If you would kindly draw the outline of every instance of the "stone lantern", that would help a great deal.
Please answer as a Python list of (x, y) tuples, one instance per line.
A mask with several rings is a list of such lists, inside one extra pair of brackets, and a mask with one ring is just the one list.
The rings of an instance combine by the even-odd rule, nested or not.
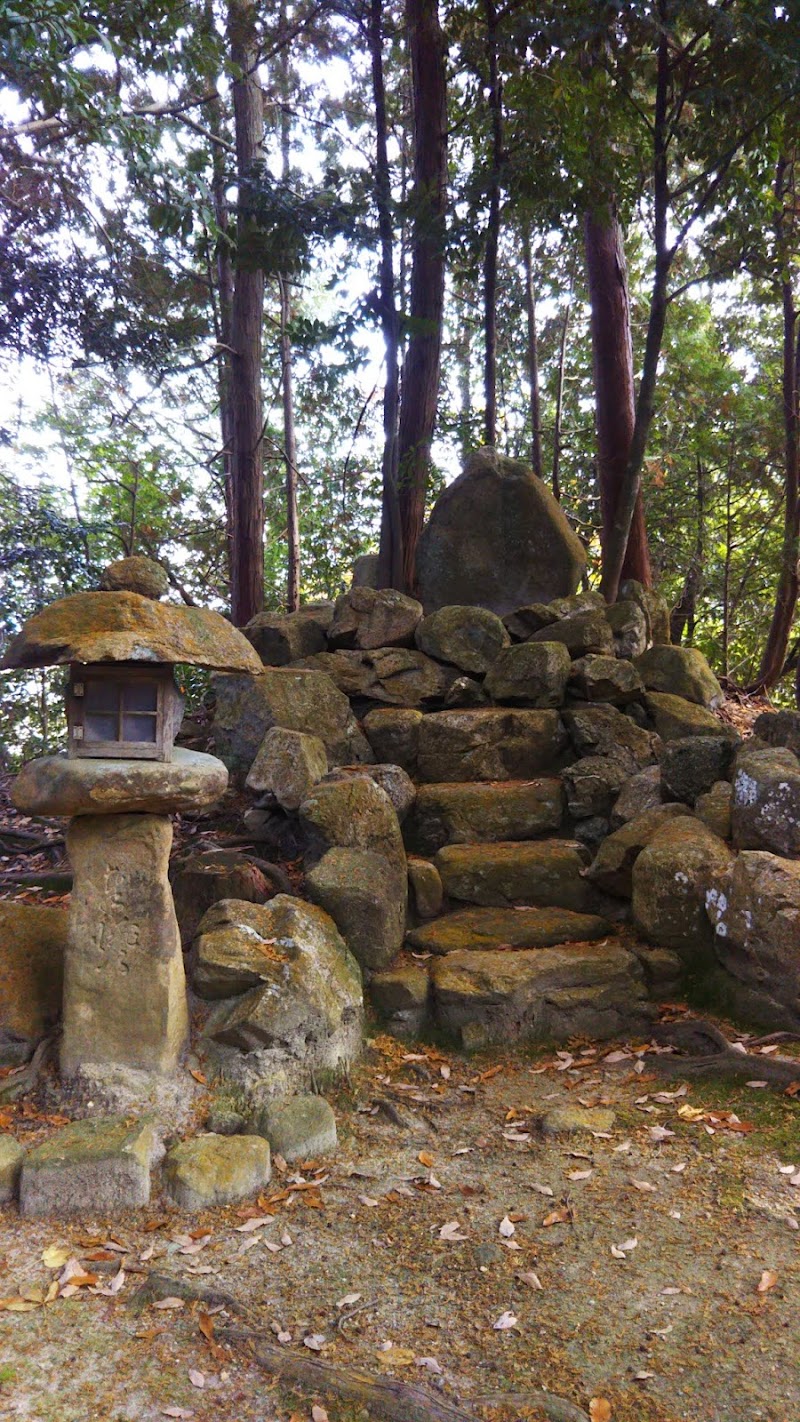
[(173, 812), (200, 809), (218, 800), (227, 787), (227, 769), (217, 758), (173, 746), (184, 703), (174, 677), (174, 664), (192, 664), (221, 671), (260, 673), (262, 664), (248, 641), (217, 612), (161, 603), (163, 570), (146, 558), (130, 558), (111, 565), (103, 576), (103, 590), (66, 596), (30, 619), (8, 648), (0, 669), (30, 669), (62, 664), (70, 667), (67, 694), (68, 745), (66, 753), (42, 757), (23, 766), (11, 796), (22, 813), (69, 816), (66, 844), (74, 875), (70, 907), (65, 973), (61, 1071), (67, 1078), (85, 1067), (125, 1066), (163, 1075), (174, 1070), (189, 1028), (181, 943), (168, 877)]

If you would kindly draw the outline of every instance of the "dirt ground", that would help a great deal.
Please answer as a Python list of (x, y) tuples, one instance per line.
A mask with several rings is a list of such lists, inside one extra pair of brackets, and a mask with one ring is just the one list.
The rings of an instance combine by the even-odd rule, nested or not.
[[(300, 1358), (394, 1377), (481, 1419), (542, 1418), (535, 1393), (544, 1387), (579, 1408), (562, 1415), (608, 1422), (790, 1422), (800, 1415), (800, 1105), (778, 1089), (720, 1079), (685, 1081), (655, 1071), (656, 1057), (642, 1045), (574, 1043), (569, 1051), (470, 1057), (375, 1037), (352, 1081), (332, 1093), (341, 1139), (336, 1159), (276, 1169), (260, 1201), (189, 1217), (156, 1199), (148, 1210), (111, 1220), (77, 1217), (73, 1223), (21, 1221), (13, 1209), (0, 1209), (0, 1417), (37, 1422), (152, 1422), (167, 1415), (205, 1422), (365, 1422), (384, 1414), (321, 1390), (291, 1388), (291, 1361)], [(563, 1105), (612, 1108), (610, 1129), (548, 1136), (541, 1116)], [(249, 1329), (283, 1351), (290, 1374), (278, 1381), (254, 1360), (247, 1339), (225, 1339), (232, 1326)], [(33, 1140), (54, 1127), (24, 1103), (4, 1112), (3, 1126)], [(154, 1271), (171, 1279), (148, 1302), (136, 1298)], [(204, 1302), (181, 1297), (201, 1290)]]

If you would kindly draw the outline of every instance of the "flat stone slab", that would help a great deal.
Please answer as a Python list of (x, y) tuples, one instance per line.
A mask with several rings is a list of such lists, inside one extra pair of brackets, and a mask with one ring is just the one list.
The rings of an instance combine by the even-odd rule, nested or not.
[(322, 1096), (307, 1094), (269, 1100), (254, 1106), (247, 1128), (248, 1133), (267, 1138), (273, 1154), (282, 1156), (287, 1162), (315, 1159), (335, 1152), (338, 1143), (335, 1117), (330, 1105)]
[(228, 773), (224, 764), (214, 756), (175, 747), (170, 762), (83, 758), (74, 760), (62, 754), (42, 757), (27, 763), (17, 777), (12, 789), (12, 802), (22, 813), (67, 816), (137, 813), (166, 814), (208, 806), (220, 799), (227, 788)]
[(448, 843), (482, 843), (496, 841), (527, 840), (560, 830), (565, 810), (565, 797), (560, 777), (545, 777), (532, 780), (476, 783), (460, 782), (420, 785), (413, 811), (404, 834), (411, 848), (421, 854), (432, 854)]
[(132, 591), (92, 591), (74, 594), (53, 603), (28, 620), (9, 646), (0, 666), (4, 669), (35, 668), (56, 664), (113, 662), (188, 663), (222, 671), (246, 671), (257, 675), (262, 669), (260, 659), (244, 635), (216, 611), (160, 603)]
[(28, 1152), (24, 1160), (20, 1184), (20, 1210), (25, 1217), (82, 1215), (108, 1215), (148, 1203), (150, 1196), (150, 1166), (156, 1147), (156, 1138), (151, 1123), (117, 1116), (77, 1121), (60, 1130), (47, 1141)]
[(519, 907), (514, 909), (494, 908), (470, 909), (457, 911), (411, 931), (406, 938), (407, 944), (417, 952), (429, 952), (439, 955), (462, 950), (476, 950), (536, 949), (572, 942), (585, 942), (599, 939), (611, 931), (609, 924), (601, 916), (579, 913), (560, 908)]
[(166, 1157), (163, 1168), (166, 1188), (173, 1201), (183, 1209), (194, 1212), (215, 1206), (230, 1204), (251, 1196), (269, 1182), (271, 1167), (269, 1142), (259, 1136), (228, 1136), (209, 1133), (184, 1141), (173, 1148)]
[(471, 708), (445, 711), (422, 716), (418, 729), (418, 775), (420, 780), (431, 783), (475, 781), (499, 781), (527, 779), (552, 771), (567, 743), (567, 736), (557, 711), (544, 709)]
[(567, 839), (523, 842), (446, 846), (437, 854), (435, 862), (440, 874), (445, 892), (451, 898), (483, 906), (506, 906), (516, 903), (573, 909), (578, 912), (590, 911), (596, 894), (583, 876), (587, 856), (582, 846)]

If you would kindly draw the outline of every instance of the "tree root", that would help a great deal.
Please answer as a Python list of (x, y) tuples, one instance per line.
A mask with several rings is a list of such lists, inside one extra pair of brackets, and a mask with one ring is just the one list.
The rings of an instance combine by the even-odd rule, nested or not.
[[(248, 1344), (254, 1359), (265, 1371), (292, 1386), (298, 1386), (316, 1394), (332, 1394), (341, 1399), (361, 1405), (386, 1422), (479, 1422), (477, 1415), (438, 1396), (429, 1389), (359, 1369), (339, 1366), (264, 1341), (258, 1329), (231, 1327), (218, 1334), (221, 1341)], [(247, 1311), (231, 1294), (185, 1279), (152, 1272), (131, 1298), (131, 1306), (138, 1312), (155, 1301), (172, 1296), (213, 1305), (223, 1304), (231, 1313), (247, 1318)], [(498, 1393), (475, 1399), (477, 1406), (537, 1407), (552, 1422), (589, 1422), (586, 1414), (572, 1403), (546, 1391), (522, 1395)]]
[(7, 872), (0, 873), (0, 886), (10, 885), (24, 887), (39, 887), (53, 890), (60, 893), (65, 893), (71, 891), (73, 884), (73, 873), (54, 871), (47, 868), (40, 871), (32, 871), (23, 873)]
[(34, 1089), (52, 1044), (52, 1038), (46, 1037), (39, 1042), (27, 1064), (10, 1074), (0, 1085), (0, 1104), (8, 1105), (17, 1101)]
[(685, 1050), (700, 1048), (702, 1054), (687, 1056), (664, 1056), (648, 1058), (648, 1067), (663, 1074), (700, 1076), (728, 1073), (769, 1082), (771, 1085), (784, 1087), (800, 1081), (800, 1060), (784, 1057), (767, 1056), (737, 1050), (714, 1024), (704, 1019), (689, 1019), (679, 1022), (657, 1025), (653, 1036), (661, 1043)]

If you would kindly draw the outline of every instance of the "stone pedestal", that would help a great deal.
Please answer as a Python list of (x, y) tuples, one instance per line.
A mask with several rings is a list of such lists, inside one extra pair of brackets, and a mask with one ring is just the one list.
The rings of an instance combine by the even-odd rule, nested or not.
[(67, 850), (74, 874), (65, 969), (63, 1034), (61, 1050), (62, 1075), (71, 1076), (84, 1064), (116, 1064), (164, 1074), (175, 1068), (188, 1031), (188, 1014), (180, 936), (167, 875), (173, 828), (167, 815), (143, 814), (84, 815), (71, 821), (67, 835)]

